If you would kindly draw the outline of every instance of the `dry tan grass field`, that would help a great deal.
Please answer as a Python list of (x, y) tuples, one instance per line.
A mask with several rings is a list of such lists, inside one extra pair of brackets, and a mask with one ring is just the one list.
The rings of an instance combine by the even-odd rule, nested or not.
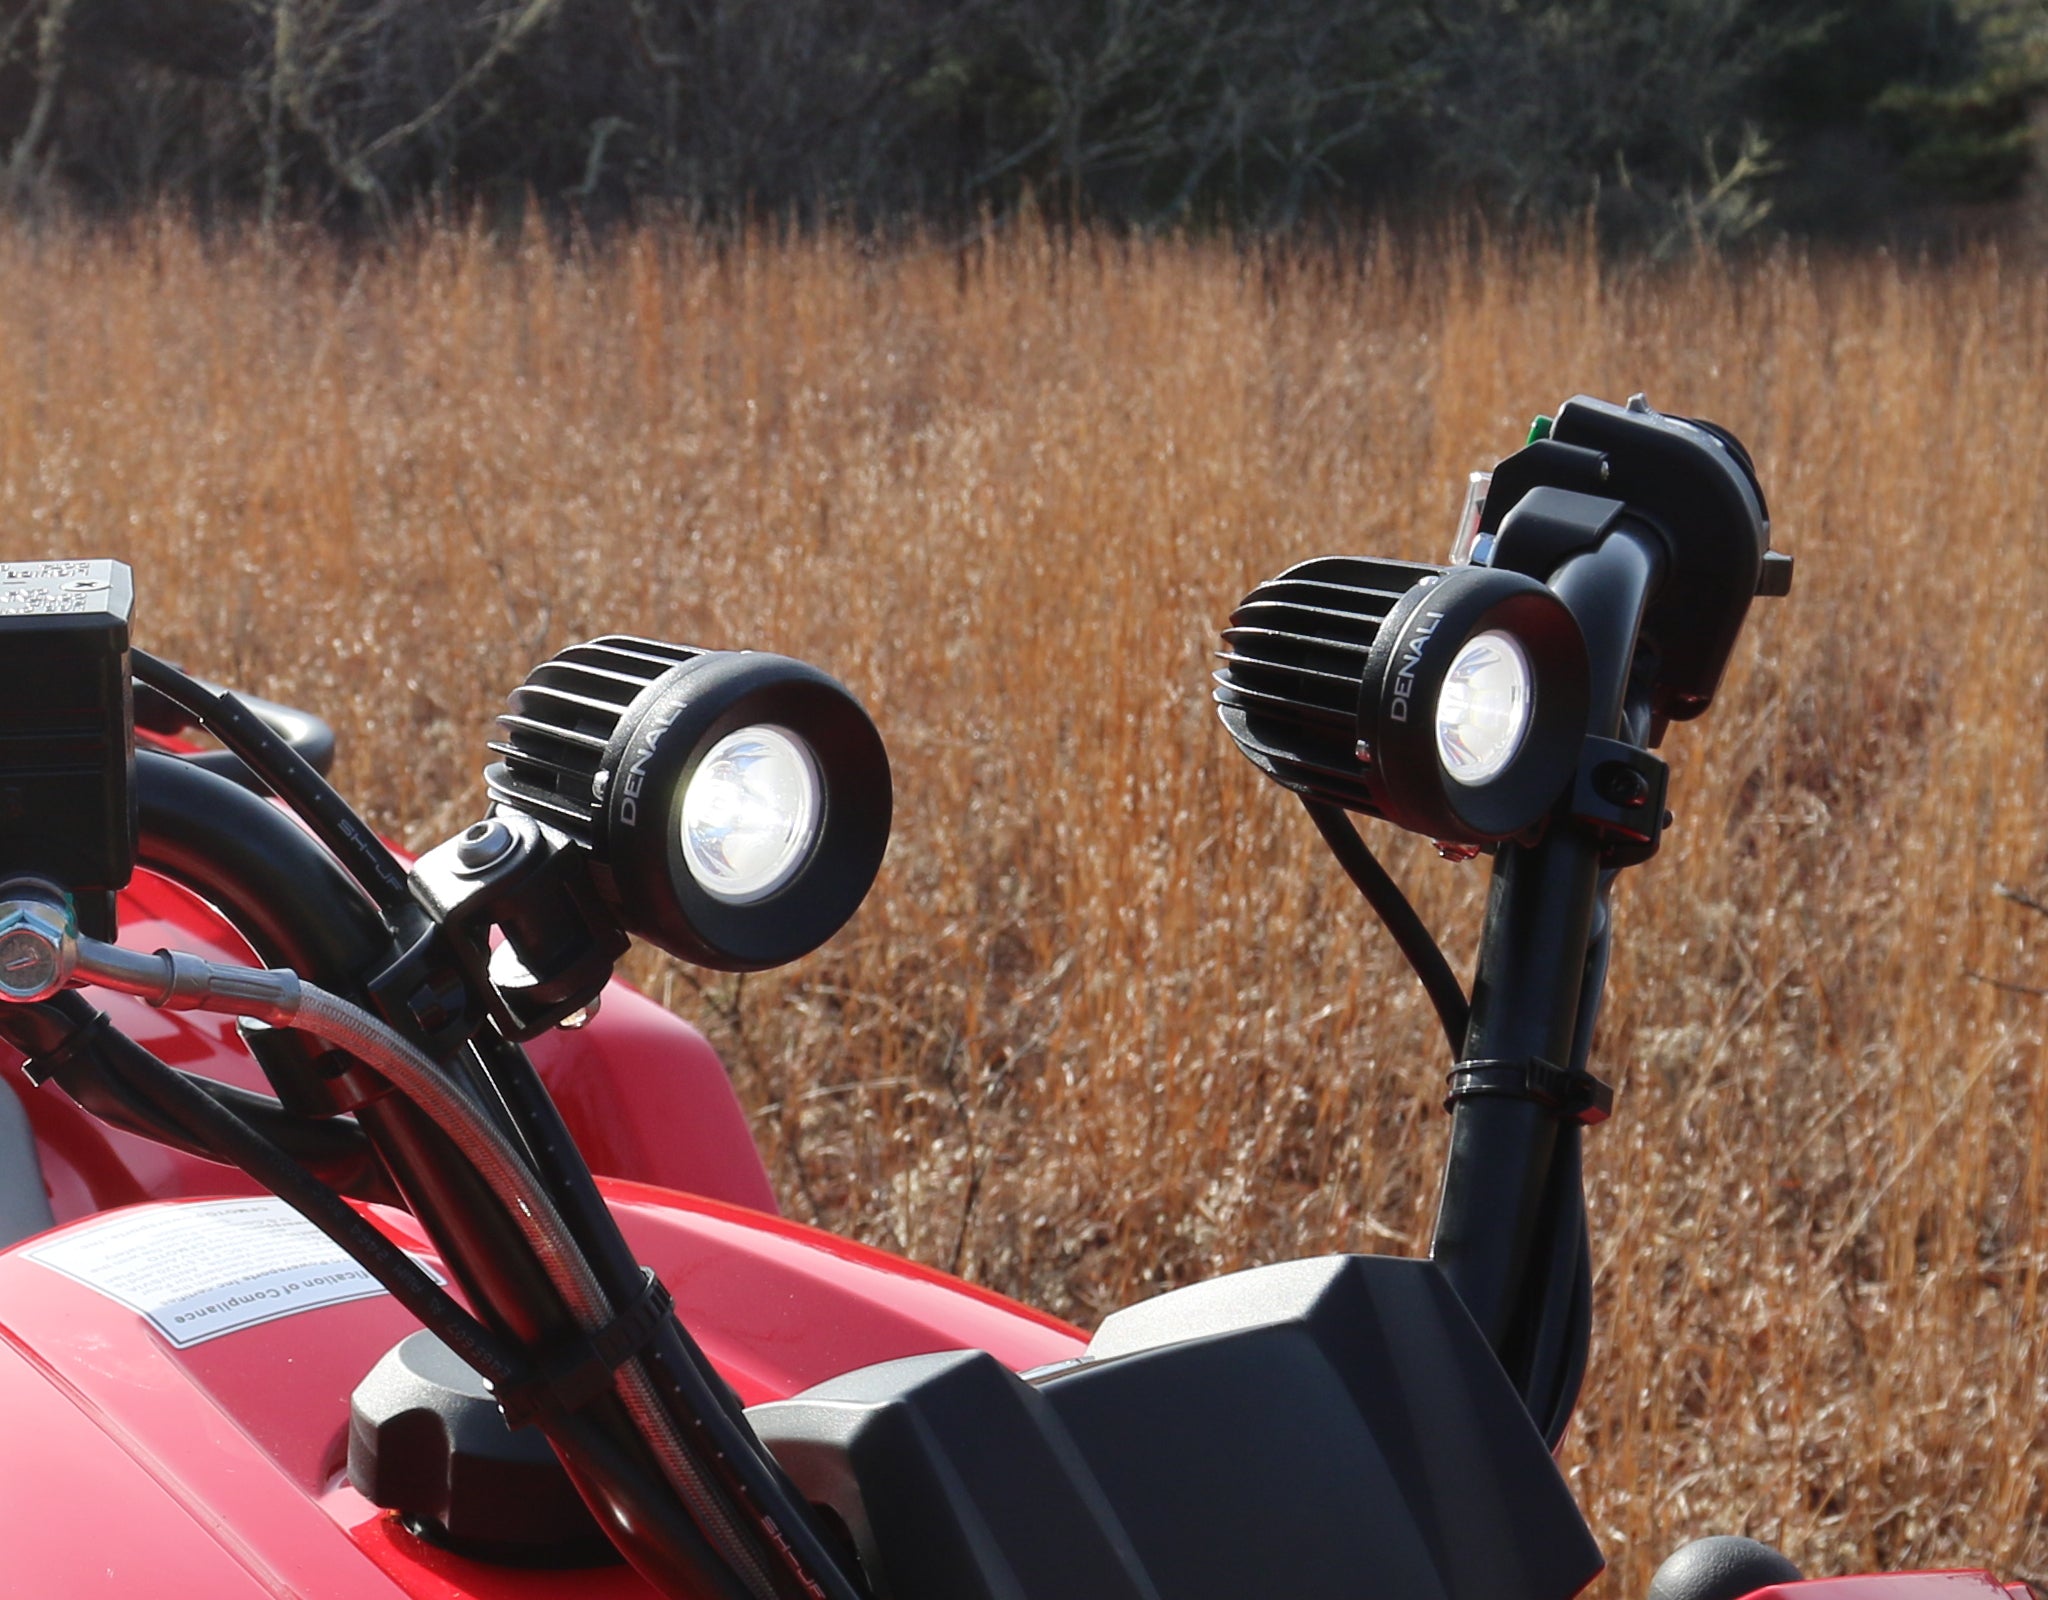
[[(487, 721), (532, 662), (570, 640), (616, 629), (801, 655), (840, 675), (872, 708), (894, 757), (899, 821), (878, 889), (838, 941), (787, 972), (737, 983), (643, 960), (636, 974), (723, 1048), (791, 1213), (955, 1269), (1083, 1321), (1159, 1288), (1289, 1253), (1424, 1245), (1442, 1139), (1442, 1048), (1420, 995), (1292, 803), (1231, 749), (1207, 701), (1216, 629), (1246, 587), (1299, 557), (1338, 550), (1441, 560), (1465, 472), (1515, 448), (1530, 417), (1577, 390), (1716, 417), (1752, 445), (1799, 579), (1790, 601), (1758, 605), (1719, 706), (1669, 741), (1677, 830), (1619, 892), (1621, 947), (1595, 1065), (1621, 1086), (1619, 1115), (1587, 1140), (1599, 1288), (1595, 1363), (1564, 1459), (1614, 1565), (1601, 1596), (1639, 1595), (1660, 1555), (1695, 1533), (1741, 1530), (1780, 1543), (1811, 1570), (1989, 1559), (2014, 1577), (2048, 1572), (2048, 1002), (1971, 976), (2048, 988), (2048, 923), (1993, 890), (2048, 885), (2048, 281), (1987, 256), (1933, 268), (1868, 257), (1619, 273), (1574, 248), (1365, 243), (1348, 257), (1016, 234), (971, 247), (868, 251), (839, 238), (727, 248), (651, 231), (579, 254), (443, 231), (377, 257), (216, 244), (170, 222), (128, 233), (0, 237), (0, 519), (8, 557), (112, 553), (137, 567), (141, 642), (201, 672), (323, 710), (343, 733), (342, 784), (384, 828), (420, 846), (476, 815)], [(1486, 876), (1375, 825), (1369, 831), (1464, 965)]]

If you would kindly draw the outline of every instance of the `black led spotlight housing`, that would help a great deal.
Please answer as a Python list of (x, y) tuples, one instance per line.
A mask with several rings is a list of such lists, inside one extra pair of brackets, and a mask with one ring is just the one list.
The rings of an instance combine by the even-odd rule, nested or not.
[(612, 635), (571, 647), (534, 670), (511, 698), (485, 779), (494, 803), (538, 819), (587, 851), (595, 890), (626, 931), (697, 965), (732, 971), (759, 970), (787, 963), (817, 947), (851, 917), (872, 884), (887, 844), (893, 799), (883, 741), (857, 700), (830, 676), (804, 663), (768, 653), (714, 651)]
[(1509, 571), (1328, 556), (1301, 563), (1255, 589), (1231, 616), (1214, 691), (1221, 719), (1246, 755), (1278, 782), (1312, 799), (1378, 817), (1441, 841), (1483, 846), (1536, 833), (1573, 779), (1587, 728), (1590, 671), (1584, 638), (1572, 612), (1544, 584)]

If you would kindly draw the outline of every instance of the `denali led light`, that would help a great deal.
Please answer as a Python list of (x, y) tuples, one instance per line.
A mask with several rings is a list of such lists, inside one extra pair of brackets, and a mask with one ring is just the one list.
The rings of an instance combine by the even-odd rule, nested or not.
[(751, 725), (724, 736), (705, 753), (683, 791), (678, 823), (685, 865), (700, 886), (716, 899), (740, 906), (765, 898), (789, 882), (805, 863), (819, 836), (821, 789), (814, 757), (802, 740), (785, 729)]
[(871, 885), (886, 847), (891, 811), (890, 775), (881, 740), (859, 703), (826, 673), (784, 657), (755, 652), (706, 652), (641, 639), (610, 637), (570, 648), (535, 670), (513, 695), (486, 779), (493, 800), (560, 830), (589, 853), (595, 889), (625, 930), (697, 964), (728, 970), (756, 970), (792, 961), (822, 943), (852, 915)]
[(1575, 617), (1547, 587), (1521, 574), (1472, 566), (1450, 568), (1352, 558), (1325, 558), (1297, 565), (1254, 591), (1231, 617), (1215, 694), (1222, 720), (1249, 758), (1288, 788), (1448, 841), (1482, 845), (1526, 834), (1539, 826), (1570, 783), (1587, 730), (1588, 654)]

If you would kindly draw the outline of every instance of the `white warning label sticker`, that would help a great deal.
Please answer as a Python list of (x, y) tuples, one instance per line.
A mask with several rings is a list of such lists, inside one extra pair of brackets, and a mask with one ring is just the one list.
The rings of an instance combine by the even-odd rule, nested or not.
[(372, 1275), (282, 1201), (268, 1197), (174, 1205), (111, 1217), (22, 1252), (29, 1258), (140, 1313), (175, 1346), (182, 1348), (298, 1312), (386, 1293)]

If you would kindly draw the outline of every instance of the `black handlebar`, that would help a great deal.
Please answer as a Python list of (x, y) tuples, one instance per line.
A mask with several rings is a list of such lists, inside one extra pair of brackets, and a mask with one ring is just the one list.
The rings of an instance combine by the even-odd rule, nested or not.
[[(1578, 1128), (1535, 1099), (1503, 1095), (1458, 1099), (1431, 1253), (1526, 1394), (1556, 1388), (1556, 1374), (1532, 1370), (1537, 1350), (1559, 1342), (1542, 1336), (1547, 1305), (1572, 1298), (1573, 1285), (1553, 1281), (1562, 1254), (1565, 1271), (1576, 1271), (1577, 1242), (1568, 1235), (1583, 1230), (1583, 1203), (1576, 1194)], [(1577, 1032), (1599, 906), (1602, 872), (1600, 839), (1589, 829), (1557, 825), (1535, 846), (1502, 845), (1496, 859), (1463, 1058), (1466, 1062), (1535, 1063), (1563, 1069), (1579, 1057)], [(1660, 540), (1624, 523), (1592, 550), (1568, 557), (1550, 584), (1580, 620), (1594, 665), (1594, 703), (1588, 733), (1609, 739), (1617, 733), (1640, 620), (1665, 567)], [(1556, 1192), (1567, 1168), (1573, 1195)]]
[[(1535, 844), (1507, 842), (1498, 849), (1473, 988), (1471, 1017), (1456, 1083), (1484, 1085), (1453, 1094), (1453, 1123), (1432, 1252), (1553, 1443), (1563, 1432), (1583, 1373), (1590, 1325), (1590, 1263), (1580, 1162), (1581, 1121), (1536, 1086), (1561, 1082), (1581, 1089), (1610, 949), (1608, 894), (1619, 866), (1641, 858), (1610, 849), (1574, 794)], [(1747, 453), (1722, 429), (1659, 416), (1638, 399), (1618, 408), (1581, 397), (1565, 406), (1551, 435), (1502, 463), (1490, 489), (1485, 526), (1497, 534), (1493, 562), (1541, 580), (1570, 608), (1584, 636), (1590, 670), (1589, 741), (1620, 741), (1642, 752), (1658, 742), (1668, 722), (1699, 715), (1712, 700), (1754, 594), (1785, 592), (1790, 562), (1771, 555), (1763, 497)]]

